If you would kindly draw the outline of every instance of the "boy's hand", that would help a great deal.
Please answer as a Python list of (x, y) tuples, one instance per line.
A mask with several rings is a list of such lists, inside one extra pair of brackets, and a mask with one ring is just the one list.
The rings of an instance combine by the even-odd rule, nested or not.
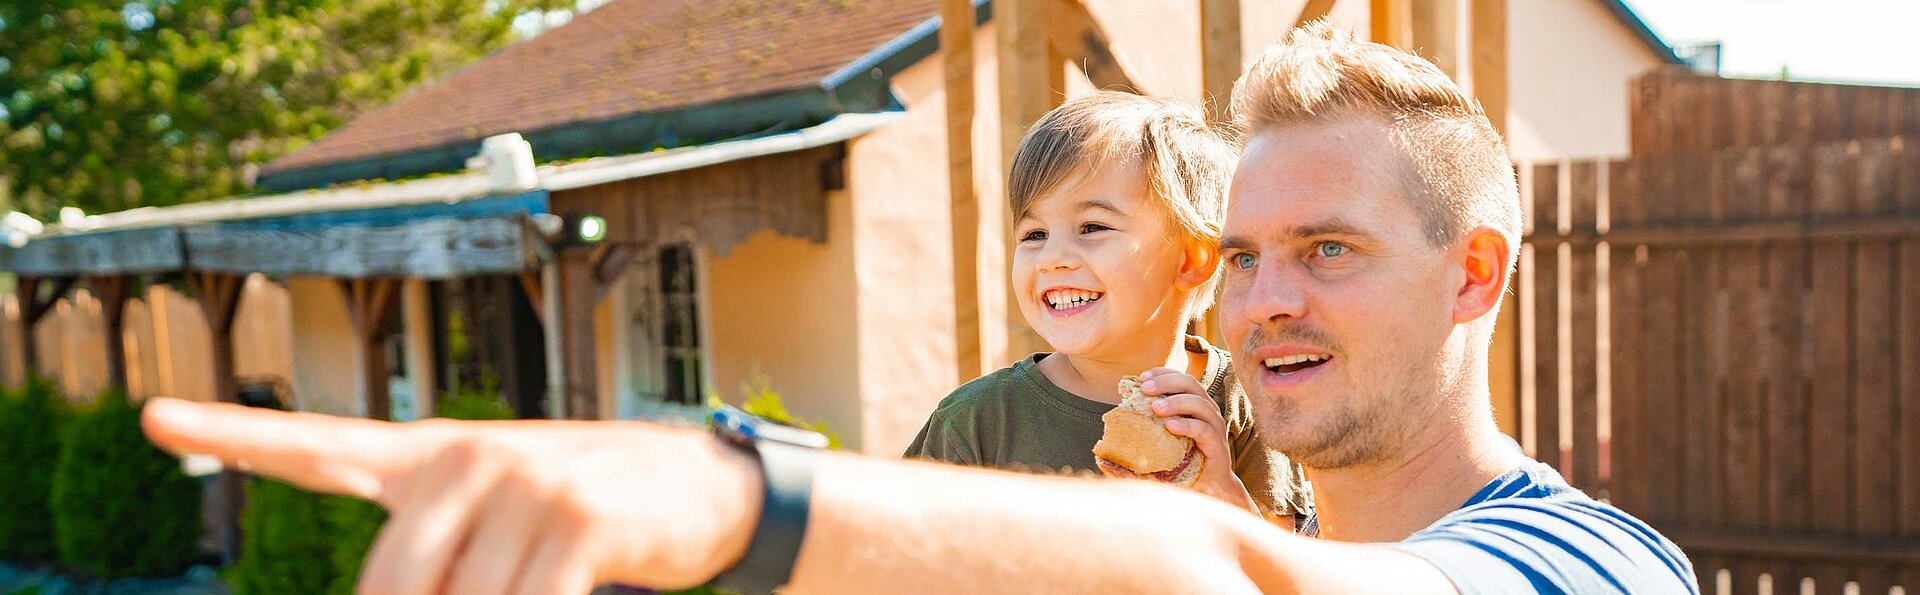
[(1193, 489), (1238, 507), (1260, 513), (1244, 485), (1232, 470), (1231, 452), (1228, 446), (1227, 424), (1214, 401), (1206, 395), (1204, 387), (1190, 375), (1170, 368), (1154, 368), (1142, 373), (1142, 392), (1147, 395), (1165, 397), (1154, 402), (1153, 409), (1158, 416), (1175, 418), (1166, 421), (1168, 432), (1192, 439), (1207, 461)]

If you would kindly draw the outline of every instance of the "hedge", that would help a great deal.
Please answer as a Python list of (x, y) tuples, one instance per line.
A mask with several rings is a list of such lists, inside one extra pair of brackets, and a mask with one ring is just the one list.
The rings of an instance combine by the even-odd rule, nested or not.
[(73, 416), (62, 432), (60, 453), (51, 481), (50, 504), (59, 560), (67, 566), (105, 578), (176, 576), (197, 556), (201, 524), (201, 482), (182, 473), (178, 459), (155, 448), (140, 429), (140, 407), (130, 403), (123, 392), (112, 388), (102, 394), (94, 406)]
[(59, 432), (66, 415), (65, 403), (50, 382), (35, 377), (21, 392), (0, 394), (0, 446), (0, 493), (0, 540), (0, 557), (29, 560), (52, 560), (57, 553), (52, 517), (49, 507), (53, 471), (60, 451)]

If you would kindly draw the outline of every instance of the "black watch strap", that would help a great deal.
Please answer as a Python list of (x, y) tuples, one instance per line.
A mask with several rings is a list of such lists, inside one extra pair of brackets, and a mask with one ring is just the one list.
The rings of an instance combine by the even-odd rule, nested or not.
[(771, 439), (760, 432), (758, 437), (746, 440), (737, 435), (727, 440), (756, 454), (763, 478), (763, 505), (747, 550), (737, 564), (713, 578), (712, 585), (747, 595), (769, 594), (789, 582), (805, 535), (809, 515), (814, 469), (819, 451), (809, 446)]

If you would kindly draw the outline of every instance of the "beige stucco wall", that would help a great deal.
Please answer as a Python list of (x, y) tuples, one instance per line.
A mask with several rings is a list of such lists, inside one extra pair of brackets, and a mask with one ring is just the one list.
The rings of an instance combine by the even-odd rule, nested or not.
[(339, 415), (362, 416), (366, 413), (357, 382), (360, 368), (357, 349), (344, 293), (336, 279), (315, 277), (294, 277), (287, 280), (293, 336), (299, 338), (293, 345), (292, 383), (296, 409)]
[(737, 403), (742, 399), (741, 387), (758, 373), (767, 377), (793, 414), (825, 425), (857, 448), (862, 443), (860, 344), (856, 311), (861, 305), (854, 275), (852, 200), (847, 192), (828, 193), (828, 241), (823, 245), (762, 231), (732, 249), (728, 256), (705, 255), (708, 293), (708, 334), (714, 389), (727, 401)]
[(1623, 156), (1629, 151), (1629, 83), (1635, 76), (1661, 66), (1658, 57), (1597, 0), (1530, 0), (1510, 2), (1508, 139), (1514, 156), (1519, 160)]

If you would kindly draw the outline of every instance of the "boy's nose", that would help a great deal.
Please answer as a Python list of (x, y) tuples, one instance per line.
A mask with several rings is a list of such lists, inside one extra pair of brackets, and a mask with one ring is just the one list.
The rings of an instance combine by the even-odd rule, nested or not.
[(1078, 255), (1066, 247), (1060, 245), (1065, 242), (1049, 242), (1041, 248), (1035, 260), (1036, 269), (1040, 271), (1071, 270), (1078, 267), (1079, 263)]

